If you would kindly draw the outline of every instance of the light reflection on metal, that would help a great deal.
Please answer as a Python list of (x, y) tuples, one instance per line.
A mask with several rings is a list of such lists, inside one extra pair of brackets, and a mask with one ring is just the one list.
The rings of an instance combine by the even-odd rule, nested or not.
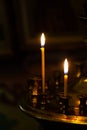
[(87, 79), (84, 79), (84, 82), (87, 82)]
[(77, 106), (81, 105), (80, 104), (80, 100), (77, 100), (76, 103)]
[(76, 76), (77, 76), (78, 79), (80, 77), (81, 73), (79, 70)]
[(86, 101), (86, 106), (87, 104), (87, 99)]
[(45, 119), (51, 121), (55, 121), (60, 122), (64, 123), (63, 122), (71, 124), (77, 124), (81, 125), (79, 124), (86, 125), (87, 125), (87, 116), (72, 115), (59, 114), (45, 111), (36, 109), (32, 107), (29, 107), (29, 105), (27, 110), (27, 107), (23, 106), (23, 107), (20, 105), (19, 104), (20, 109), (26, 113), (35, 117), (39, 119)]

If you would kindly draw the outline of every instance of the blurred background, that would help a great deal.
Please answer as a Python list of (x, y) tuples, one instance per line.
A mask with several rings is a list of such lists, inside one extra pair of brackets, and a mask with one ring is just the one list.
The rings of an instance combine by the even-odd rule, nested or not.
[[(47, 0), (0, 0), (0, 100), (11, 105), (17, 104), (18, 100), (26, 93), (25, 88), (27, 88), (27, 82), (28, 78), (32, 75), (41, 75), (41, 66), (40, 37), (42, 32), (44, 32), (46, 38), (45, 51), (46, 57), (45, 55), (46, 65), (46, 75), (50, 75), (54, 72), (61, 71), (62, 75), (63, 69), (63, 60), (67, 57), (69, 61), (69, 67), (70, 83), (74, 79), (76, 75), (80, 68), (86, 75), (87, 69), (86, 71), (87, 65), (87, 0), (55, 0), (53, 1)], [(20, 111), (14, 111), (15, 107), (9, 108), (0, 104), (0, 112), (5, 114), (11, 118), (20, 120), (17, 122), (12, 121), (17, 124), (17, 123), (22, 122), (18, 128), (21, 129), (21, 128), (25, 130), (25, 126), (29, 129), (28, 122), (23, 121), (29, 118), (24, 115), (22, 119)], [(31, 129), (35, 127), (30, 122)], [(20, 113), (20, 114), (15, 117), (15, 113)], [(6, 123), (8, 119), (6, 117)], [(23, 127), (23, 122), (25, 124)], [(2, 120), (1, 113), (0, 115)]]
[[(31, 73), (32, 69), (29, 68), (33, 65), (31, 64), (33, 64), (37, 66), (39, 71), (40, 69), (40, 61), (41, 57), (40, 50), (40, 37), (42, 32), (44, 32), (46, 37), (46, 46), (45, 44), (46, 52), (46, 64), (47, 66), (53, 63), (53, 64), (57, 65), (59, 60), (61, 62), (65, 57), (69, 57), (70, 59), (71, 60), (76, 59), (74, 60), (82, 61), (86, 59), (86, 51), (87, 41), (86, 36), (87, 24), (86, 26), (87, 20), (87, 0), (65, 0), (67, 1), (61, 0), (50, 1), (48, 0), (41, 1), (39, 0), (0, 0), (0, 32), (0, 73), (3, 78), (3, 74), (7, 75), (11, 73), (12, 74), (16, 73), (16, 76), (21, 73), (21, 77), (26, 75), (27, 74)], [(34, 66), (33, 69), (35, 68)], [(34, 71), (35, 72), (36, 68)]]
[(46, 33), (45, 34), (46, 40), (45, 50), (46, 56), (45, 55), (46, 65), (46, 73), (49, 74), (54, 71), (60, 70), (62, 71), (63, 70), (62, 65), (62, 63), (66, 57), (68, 58), (70, 63), (71, 73), (78, 68), (73, 68), (81, 64), (86, 66), (87, 62), (86, 63), (87, 49), (87, 1), (85, 0), (65, 0), (67, 1), (61, 0), (62, 1), (58, 0), (53, 1), (47, 0), (42, 1), (38, 0), (0, 0), (0, 34), (0, 80), (1, 84), (3, 83), (7, 83), (8, 87), (8, 88), (12, 89), (15, 83), (19, 83), (23, 85), (25, 88), (26, 82), (26, 81), (31, 74), (36, 74), (41, 75), (41, 62), (40, 41), (40, 37), (42, 32)]

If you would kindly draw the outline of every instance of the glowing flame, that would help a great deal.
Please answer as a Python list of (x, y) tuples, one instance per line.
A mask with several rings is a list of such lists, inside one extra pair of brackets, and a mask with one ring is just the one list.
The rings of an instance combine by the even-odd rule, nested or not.
[(64, 64), (64, 72), (65, 74), (68, 73), (68, 63), (67, 59), (65, 59)]
[(41, 38), (41, 46), (44, 46), (45, 44), (45, 37), (44, 33), (42, 33)]

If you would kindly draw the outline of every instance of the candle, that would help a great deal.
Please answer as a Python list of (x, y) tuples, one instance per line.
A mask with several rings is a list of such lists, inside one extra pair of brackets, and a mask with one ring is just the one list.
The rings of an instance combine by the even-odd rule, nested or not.
[(43, 94), (45, 91), (45, 47), (44, 49), (45, 41), (45, 37), (44, 33), (42, 33), (41, 38), (41, 52), (42, 64), (42, 90)]
[(67, 91), (68, 83), (67, 85), (68, 79), (68, 63), (67, 59), (65, 59), (64, 64), (64, 94), (65, 98), (67, 95)]

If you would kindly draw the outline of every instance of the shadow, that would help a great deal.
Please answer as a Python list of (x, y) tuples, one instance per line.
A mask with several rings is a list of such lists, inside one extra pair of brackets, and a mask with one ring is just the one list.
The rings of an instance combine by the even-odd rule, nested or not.
[(3, 130), (12, 130), (14, 126), (15, 127), (17, 124), (18, 126), (18, 121), (16, 120), (7, 118), (4, 114), (0, 113), (0, 129)]

